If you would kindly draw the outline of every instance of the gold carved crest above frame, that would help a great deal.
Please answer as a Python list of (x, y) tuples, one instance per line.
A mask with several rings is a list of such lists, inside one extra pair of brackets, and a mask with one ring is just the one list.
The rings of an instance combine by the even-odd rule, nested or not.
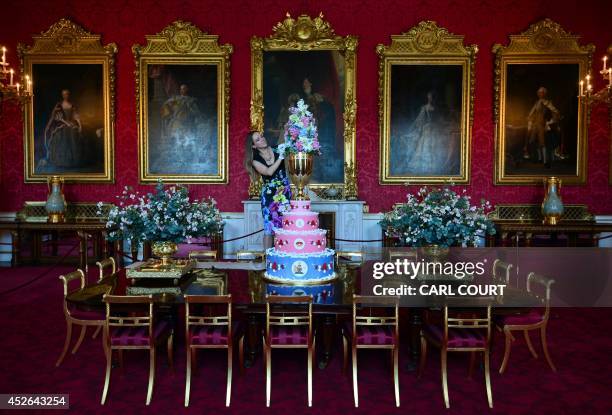
[[(177, 20), (154, 35), (146, 35), (147, 45), (133, 45), (132, 50), (135, 60), (137, 114), (139, 121), (139, 172), (141, 182), (156, 182), (159, 178), (173, 182), (196, 183), (228, 183), (228, 131), (230, 104), (230, 57), (233, 51), (232, 44), (218, 44), (219, 36), (208, 34), (189, 22)], [(165, 173), (153, 173), (149, 171), (148, 158), (149, 144), (147, 84), (148, 80), (147, 65), (211, 65), (217, 67), (217, 133), (218, 141), (216, 158), (218, 169), (217, 174)]]
[[(580, 36), (566, 31), (557, 23), (548, 18), (533, 24), (522, 33), (509, 36), (509, 42), (506, 46), (496, 43), (491, 50), (495, 54), (494, 77), (494, 120), (496, 127), (496, 139), (495, 184), (529, 184), (540, 185), (545, 174), (506, 174), (506, 165), (509, 160), (506, 146), (507, 140), (505, 128), (507, 111), (506, 101), (508, 94), (508, 65), (563, 64), (574, 64), (578, 66), (579, 77), (565, 87), (570, 88), (575, 88), (577, 96), (578, 81), (591, 72), (591, 62), (595, 47), (591, 44), (583, 45), (579, 43)], [(576, 165), (575, 174), (548, 173), (548, 175), (561, 176), (564, 184), (582, 184), (586, 183), (587, 159), (587, 147), (589, 111), (587, 107), (578, 105), (577, 124), (577, 132)], [(567, 113), (562, 116), (568, 118)]]
[[(475, 64), (478, 45), (464, 45), (464, 36), (453, 34), (433, 21), (423, 21), (401, 35), (391, 35), (391, 43), (387, 45), (379, 44), (376, 49), (379, 59), (378, 76), (379, 99), (380, 163), (379, 180), (381, 184), (403, 184), (470, 183), (470, 157), (475, 85)], [(391, 174), (391, 126), (392, 96), (391, 73), (393, 66), (408, 66), (406, 65), (427, 66), (445, 66), (454, 65), (462, 68), (461, 92), (461, 102), (459, 171), (459, 175), (435, 175)]]
[[(32, 74), (34, 65), (60, 65), (64, 64), (101, 65), (102, 69), (102, 83), (101, 98), (103, 105), (104, 120), (99, 129), (104, 146), (103, 152), (104, 164), (103, 171), (97, 172), (79, 172), (73, 171), (63, 172), (59, 171), (54, 173), (62, 176), (67, 182), (114, 182), (114, 132), (115, 110), (115, 55), (118, 49), (115, 43), (102, 44), (101, 35), (91, 33), (69, 19), (62, 18), (41, 34), (32, 36), (33, 45), (19, 44), (17, 48), (21, 64), (21, 72), (22, 78), (25, 73)], [(50, 173), (38, 173), (35, 155), (34, 118), (40, 116), (48, 117), (48, 114), (40, 115), (34, 113), (34, 101), (38, 98), (34, 96), (24, 107), (24, 114), (25, 182), (46, 182)], [(37, 79), (32, 81), (36, 85)]]
[[(313, 18), (307, 15), (301, 15), (296, 18), (287, 13), (285, 19), (275, 25), (270, 36), (265, 38), (251, 37), (251, 58), (252, 68), (250, 118), (252, 130), (264, 131), (263, 53), (270, 51), (293, 51), (297, 52), (320, 51), (338, 51), (344, 58), (344, 104), (342, 117), (343, 121), (344, 156), (344, 183), (330, 183), (312, 184), (308, 187), (320, 197), (330, 199), (357, 199), (358, 192), (357, 184), (355, 152), (356, 124), (356, 50), (358, 42), (357, 36), (341, 36), (337, 35), (329, 22), (325, 20), (322, 13)], [(260, 198), (259, 191), (261, 186), (256, 182), (249, 185), (249, 198)]]

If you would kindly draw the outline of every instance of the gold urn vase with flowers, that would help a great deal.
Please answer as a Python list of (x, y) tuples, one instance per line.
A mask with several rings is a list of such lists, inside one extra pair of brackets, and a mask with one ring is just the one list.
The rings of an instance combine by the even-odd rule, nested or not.
[(320, 155), (320, 145), (318, 139), (318, 133), (316, 123), (312, 114), (303, 100), (299, 100), (295, 106), (289, 109), (290, 117), (285, 127), (284, 142), (278, 145), (278, 152), (282, 155), (286, 155), (286, 167), (290, 180), (297, 190), (297, 194), (293, 198), (297, 200), (309, 200), (308, 196), (305, 192), (305, 188), (309, 182), (313, 171), (313, 161), (314, 155)]

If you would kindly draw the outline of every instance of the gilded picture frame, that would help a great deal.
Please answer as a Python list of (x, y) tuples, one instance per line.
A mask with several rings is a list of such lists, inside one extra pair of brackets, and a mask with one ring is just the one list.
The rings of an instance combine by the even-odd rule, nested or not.
[(507, 46), (496, 44), (492, 50), (495, 56), (494, 112), (495, 132), (495, 163), (494, 180), (496, 185), (541, 185), (544, 177), (559, 176), (564, 184), (575, 185), (586, 184), (587, 173), (588, 108), (578, 103), (579, 83), (591, 70), (591, 62), (594, 46), (590, 44), (582, 46), (578, 43), (580, 36), (567, 32), (557, 23), (548, 18), (531, 25), (525, 32), (509, 36), (510, 40)]
[(102, 45), (100, 35), (93, 34), (68, 19), (60, 19), (46, 31), (34, 36), (32, 45), (18, 44), (18, 51), (21, 63), (21, 75), (32, 74), (33, 96), (24, 106), (24, 179), (26, 183), (46, 182), (49, 175), (60, 175), (67, 182), (114, 183), (114, 142), (115, 56), (118, 47), (113, 43)]
[(141, 183), (152, 183), (160, 179), (175, 183), (193, 183), (226, 184), (228, 180), (228, 135), (230, 96), (230, 57), (234, 48), (228, 44), (218, 44), (218, 35), (209, 35), (190, 23), (178, 20), (174, 22), (155, 35), (146, 35), (147, 45), (133, 45), (132, 50), (135, 59), (136, 93), (139, 145), (139, 177)]
[(379, 44), (376, 50), (379, 57), (379, 120), (380, 142), (379, 184), (438, 184), (443, 183), (466, 184), (470, 182), (470, 163), (475, 77), (475, 59), (479, 48), (475, 45), (464, 45), (463, 36), (453, 34), (431, 21), (422, 21), (407, 32), (391, 36), (391, 43), (387, 45)]
[[(341, 62), (340, 66), (335, 65), (334, 70), (341, 66), (342, 74), (334, 73), (342, 82), (336, 100), (332, 103), (337, 109), (334, 117), (337, 121), (334, 125), (334, 133), (340, 143), (334, 142), (343, 154), (342, 161), (337, 163), (333, 173), (339, 179), (329, 182), (312, 180), (308, 188), (322, 198), (333, 199), (356, 199), (358, 194), (357, 183), (357, 169), (355, 155), (356, 93), (356, 51), (358, 40), (355, 36), (343, 36), (336, 35), (330, 23), (325, 21), (322, 13), (314, 19), (305, 14), (293, 19), (288, 13), (285, 19), (274, 26), (272, 35), (265, 38), (251, 37), (251, 62), (252, 66), (251, 87), (251, 129), (264, 132), (269, 135), (265, 124), (270, 115), (265, 113), (265, 80), (267, 75), (264, 71), (270, 56), (278, 61), (282, 58), (289, 61), (289, 56), (296, 52), (295, 59), (310, 63), (304, 56), (313, 56), (313, 63), (317, 59)], [(307, 73), (295, 75), (296, 71), (304, 66), (296, 63), (300, 68), (295, 69), (293, 83), (298, 79), (305, 79), (318, 76), (322, 79), (327, 79), (318, 73), (322, 65), (316, 68), (314, 63)], [(259, 198), (260, 182), (250, 182), (249, 191), (249, 198)], [(318, 93), (316, 79), (313, 88)], [(320, 135), (323, 134), (321, 125), (319, 125)], [(297, 93), (299, 87), (293, 86)]]

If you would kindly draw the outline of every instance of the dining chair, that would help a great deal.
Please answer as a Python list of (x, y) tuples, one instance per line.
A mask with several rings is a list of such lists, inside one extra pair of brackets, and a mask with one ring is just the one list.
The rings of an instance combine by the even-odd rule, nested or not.
[[(110, 257), (97, 262), (96, 263), (99, 270), (99, 276), (97, 282), (101, 281), (105, 278), (113, 276), (117, 271), (117, 267), (115, 259), (112, 257)], [(95, 339), (102, 329), (104, 325), (99, 325), (96, 329), (93, 335), (92, 334), (92, 339)]]
[[(499, 259), (495, 259), (492, 269), (493, 273), (493, 277), (494, 281), (499, 283), (503, 283), (510, 286), (511, 280), (511, 272), (514, 267), (514, 265), (503, 261)], [(518, 288), (518, 279), (515, 287)]]
[(107, 277), (114, 275), (117, 271), (117, 266), (114, 257), (110, 257), (103, 260), (96, 262), (99, 270), (99, 275), (98, 282)]
[(425, 324), (420, 332), (421, 346), (420, 362), (418, 374), (419, 379), (424, 371), (427, 354), (427, 347), (429, 343), (440, 349), (441, 361), (441, 370), (443, 397), (446, 408), (450, 408), (447, 375), (447, 356), (449, 352), (468, 352), (472, 353), (483, 352), (486, 390), (489, 408), (493, 408), (493, 402), (490, 375), (490, 362), (491, 318), (491, 304), (493, 299), (488, 297), (474, 298), (469, 299), (470, 312), (466, 312), (464, 306), (459, 310), (449, 309), (448, 302), (444, 307), (442, 328), (439, 324), (431, 323)]
[(201, 262), (212, 262), (217, 260), (217, 251), (215, 250), (193, 250), (195, 251), (190, 251), (188, 257), (190, 259), (194, 259)]
[(556, 372), (556, 368), (552, 361), (548, 350), (546, 332), (549, 320), (550, 312), (550, 307), (551, 287), (555, 280), (536, 273), (532, 272), (528, 274), (526, 281), (526, 290), (529, 296), (534, 299), (544, 307), (540, 308), (529, 309), (527, 312), (518, 314), (499, 316), (495, 317), (495, 323), (498, 328), (503, 331), (505, 338), (505, 345), (504, 356), (499, 371), (500, 375), (504, 373), (508, 364), (512, 343), (515, 339), (512, 332), (517, 331), (522, 331), (529, 350), (533, 357), (537, 359), (538, 357), (530, 338), (529, 331), (534, 330), (540, 330), (540, 337), (543, 352), (548, 364), (553, 371)]
[(312, 321), (312, 296), (294, 296), (266, 295), (266, 327), (263, 341), (266, 372), (266, 406), (270, 407), (271, 385), (271, 355), (272, 349), (284, 348), (288, 349), (307, 348), (307, 372), (308, 406), (312, 407), (312, 375), (313, 357), (315, 346)]
[(106, 354), (106, 372), (101, 404), (105, 404), (109, 387), (112, 364), (113, 351), (118, 351), (120, 366), (123, 366), (123, 350), (149, 350), (150, 365), (146, 405), (150, 404), (153, 392), (155, 373), (156, 345), (165, 342), (170, 367), (173, 368), (173, 328), (171, 323), (166, 320), (156, 320), (154, 316), (154, 301), (152, 295), (142, 296), (128, 296), (106, 295), (102, 298), (106, 305), (105, 344)]
[[(63, 349), (56, 363), (56, 367), (60, 366), (66, 355), (72, 339), (72, 326), (81, 326), (80, 335), (71, 353), (75, 354), (81, 345), (86, 333), (87, 327), (96, 327), (97, 329), (94, 333), (93, 338), (95, 338), (100, 328), (104, 326), (105, 322), (105, 316), (103, 312), (94, 310), (92, 311), (80, 309), (75, 306), (71, 305), (67, 299), (68, 296), (86, 287), (86, 282), (85, 273), (80, 269), (64, 275), (60, 275), (59, 278), (62, 282), (64, 296), (63, 309), (67, 327), (66, 336)], [(70, 289), (71, 282), (79, 282), (77, 289)]]
[[(201, 295), (185, 295), (185, 324), (186, 354), (187, 358), (186, 373), (185, 395), (184, 406), (189, 407), (192, 369), (196, 364), (196, 355), (197, 349), (227, 349), (227, 370), (226, 407), (230, 407), (232, 378), (232, 352), (233, 348), (232, 313), (232, 298), (230, 294), (217, 296)], [(223, 312), (218, 308), (222, 306)]]
[(265, 262), (265, 252), (261, 251), (239, 250), (236, 254), (236, 258), (237, 262)]
[(385, 349), (391, 351), (392, 370), (396, 407), (400, 406), (398, 366), (399, 348), (399, 315), (398, 304), (399, 300), (397, 297), (365, 296), (353, 295), (352, 308), (352, 323), (348, 324), (342, 329), (343, 347), (343, 372), (345, 372), (348, 365), (348, 346), (350, 342), (352, 354), (352, 371), (354, 403), (355, 407), (359, 407), (358, 384), (357, 355), (358, 349)]

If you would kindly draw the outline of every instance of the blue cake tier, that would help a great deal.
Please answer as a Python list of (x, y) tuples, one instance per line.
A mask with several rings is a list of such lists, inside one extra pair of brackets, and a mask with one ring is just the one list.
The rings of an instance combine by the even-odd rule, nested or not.
[(304, 283), (309, 284), (333, 280), (336, 276), (334, 272), (334, 251), (328, 248), (319, 253), (298, 254), (281, 252), (273, 248), (269, 248), (266, 252), (266, 270), (265, 277), (270, 280), (277, 282), (290, 283)]
[(276, 284), (272, 283), (268, 283), (266, 286), (266, 293), (269, 295), (296, 296), (304, 296), (311, 295), (313, 298), (313, 303), (318, 304), (333, 304), (335, 300), (335, 290), (334, 283), (325, 283), (313, 285)]

